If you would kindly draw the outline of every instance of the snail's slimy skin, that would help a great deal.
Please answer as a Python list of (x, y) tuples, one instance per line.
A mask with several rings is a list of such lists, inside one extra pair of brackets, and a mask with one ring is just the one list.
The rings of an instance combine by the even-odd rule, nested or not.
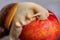
[[(17, 9), (15, 14), (15, 18), (18, 18), (22, 24), (23, 25), (27, 24), (27, 21), (25, 21), (29, 19), (29, 22), (31, 20), (36, 16), (39, 15), (40, 16), (39, 19), (41, 20), (45, 20), (48, 16), (49, 15), (47, 10), (40, 6), (40, 5), (33, 3), (29, 2), (25, 2), (23, 3), (19, 3), (19, 5)], [(37, 13), (34, 13), (34, 9), (36, 12)], [(27, 16), (28, 19), (26, 19)], [(37, 14), (37, 15), (36, 15), (36, 14)], [(35, 15), (35, 16), (34, 16), (34, 15)]]
[(9, 39), (10, 40), (17, 40), (22, 30), (22, 26), (19, 25), (21, 24), (17, 21), (13, 21), (10, 32)]
[[(17, 40), (17, 39), (19, 36), (22, 30), (22, 26), (25, 25), (29, 24), (31, 21), (35, 19), (35, 16), (39, 15), (39, 20), (44, 20), (49, 16), (48, 11), (39, 5), (35, 4), (36, 3), (26, 2), (22, 2), (24, 3), (19, 3), (19, 7), (18, 5), (17, 9), (15, 13), (15, 16), (14, 16), (11, 28), (10, 33), (10, 40)], [(36, 11), (36, 13), (33, 12)], [(17, 25), (18, 22), (19, 25)]]

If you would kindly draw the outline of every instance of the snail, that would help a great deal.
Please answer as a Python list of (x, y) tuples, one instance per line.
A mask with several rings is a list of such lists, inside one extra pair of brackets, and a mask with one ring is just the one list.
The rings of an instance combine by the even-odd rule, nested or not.
[(22, 27), (25, 25), (29, 24), (32, 20), (36, 19), (40, 20), (44, 20), (47, 19), (47, 18), (49, 15), (47, 10), (41, 6), (35, 3), (29, 2), (23, 2), (19, 3), (13, 3), (6, 5), (3, 9), (2, 7), (0, 20), (1, 25), (0, 25), (3, 29), (4, 27), (4, 29), (7, 33), (8, 34), (10, 39), (8, 40), (17, 40), (22, 31)]

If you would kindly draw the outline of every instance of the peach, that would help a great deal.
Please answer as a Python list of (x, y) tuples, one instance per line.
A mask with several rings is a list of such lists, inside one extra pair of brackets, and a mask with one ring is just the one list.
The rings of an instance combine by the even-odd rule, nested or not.
[(59, 35), (59, 29), (60, 25), (59, 27), (59, 22), (55, 15), (54, 14), (54, 13), (48, 10), (49, 12), (49, 17), (45, 20), (41, 20), (37, 19), (32, 21), (32, 22), (27, 25), (23, 26), (23, 29), (21, 34), (19, 38), (22, 40), (57, 40), (57, 39)]

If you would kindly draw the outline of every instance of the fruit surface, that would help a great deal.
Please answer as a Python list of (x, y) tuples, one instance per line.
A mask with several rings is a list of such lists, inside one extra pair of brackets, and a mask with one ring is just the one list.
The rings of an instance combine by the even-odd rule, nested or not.
[(28, 24), (24, 26), (23, 27), (22, 33), (21, 34), (19, 38), (22, 40), (57, 40), (57, 39), (59, 35), (59, 22), (55, 15), (53, 15), (55, 14), (50, 11), (49, 12), (49, 17), (45, 20), (40, 20), (38, 19), (34, 20)]

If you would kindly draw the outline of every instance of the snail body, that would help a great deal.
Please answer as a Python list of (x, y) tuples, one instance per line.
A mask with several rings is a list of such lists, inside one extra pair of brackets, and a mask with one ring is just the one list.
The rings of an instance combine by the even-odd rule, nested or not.
[[(44, 20), (47, 19), (48, 16), (49, 16), (48, 11), (41, 6), (37, 4), (31, 2), (13, 3), (13, 4), (8, 5), (2, 9), (1, 13), (4, 13), (5, 14), (4, 17), (3, 16), (1, 16), (1, 19), (2, 17), (4, 18), (2, 19), (3, 21), (1, 22), (4, 25), (4, 28), (6, 28), (7, 30), (10, 30), (10, 33), (9, 32), (10, 40), (17, 40), (22, 30), (22, 28), (25, 25), (29, 24), (32, 20), (36, 19), (37, 16), (39, 16), (39, 20)], [(5, 11), (6, 13), (3, 12)], [(11, 5), (13, 5), (12, 7)], [(11, 8), (9, 8), (11, 6)], [(8, 8), (8, 9), (5, 9)], [(8, 29), (11, 28), (11, 29)], [(7, 10), (9, 10), (7, 11)], [(4, 19), (4, 20), (3, 19)], [(3, 22), (3, 23), (2, 22)], [(11, 27), (10, 27), (11, 26)]]

